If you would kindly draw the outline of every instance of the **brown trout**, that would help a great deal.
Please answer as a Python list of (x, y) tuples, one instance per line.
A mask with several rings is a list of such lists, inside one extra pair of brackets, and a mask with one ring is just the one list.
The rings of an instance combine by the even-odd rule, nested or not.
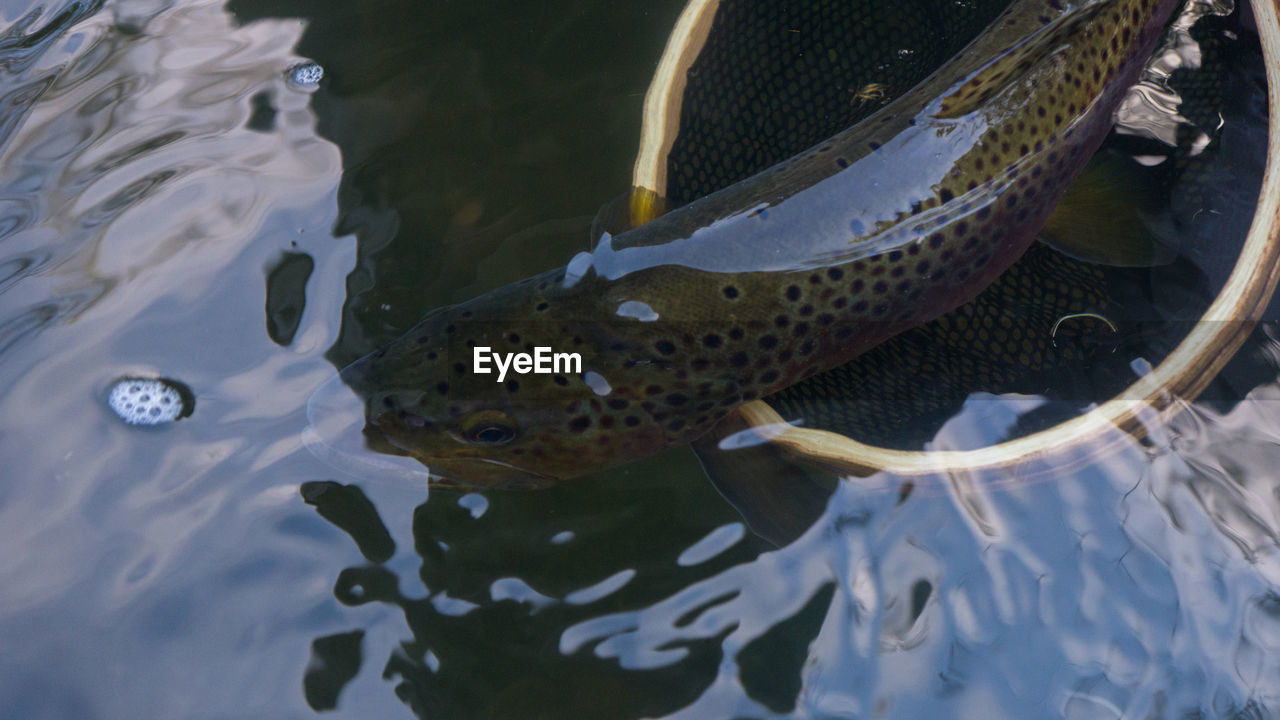
[[(926, 81), (855, 126), (792, 159), (615, 237), (604, 236), (595, 249), (556, 269), (431, 314), (402, 338), (345, 369), (340, 378), (366, 400), (366, 438), (374, 449), (415, 457), (448, 483), (490, 486), (538, 486), (614, 465), (697, 439), (738, 405), (837, 366), (904, 330), (915, 327), (972, 299), (1025, 252), (1060, 197), (1102, 142), (1117, 106), (1154, 47), (1174, 0), (1018, 0), (976, 40)], [(581, 368), (544, 374), (483, 374), (475, 372), (478, 347), (495, 354), (549, 352), (578, 354)]]

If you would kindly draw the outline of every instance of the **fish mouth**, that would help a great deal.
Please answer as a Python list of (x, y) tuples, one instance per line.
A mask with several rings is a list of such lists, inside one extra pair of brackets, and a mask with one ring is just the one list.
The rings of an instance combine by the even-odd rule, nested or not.
[(344, 372), (333, 376), (313, 392), (307, 403), (308, 426), (302, 431), (302, 443), (312, 454), (328, 465), (355, 477), (407, 481), (443, 489), (508, 488), (512, 489), (545, 487), (556, 482), (558, 478), (497, 460), (481, 457), (428, 457), (419, 459), (394, 444), (391, 439), (376, 423), (367, 420), (365, 400), (347, 384), (348, 375)]
[(462, 490), (484, 488), (519, 489), (540, 489), (559, 482), (559, 478), (530, 470), (497, 460), (479, 457), (462, 457), (458, 458), (433, 458), (426, 461), (430, 468), (432, 487)]
[(328, 465), (349, 475), (364, 479), (371, 478), (426, 484), (430, 479), (429, 469), (413, 458), (402, 455), (380, 452), (371, 446), (365, 434), (366, 420), (365, 404), (362, 398), (345, 383), (342, 374), (336, 374), (313, 392), (307, 403), (308, 426), (302, 432), (302, 442), (309, 452)]

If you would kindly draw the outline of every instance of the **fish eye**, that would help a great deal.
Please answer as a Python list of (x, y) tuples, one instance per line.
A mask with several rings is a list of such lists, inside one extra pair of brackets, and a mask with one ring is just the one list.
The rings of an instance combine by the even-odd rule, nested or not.
[(513, 421), (502, 412), (486, 411), (471, 416), (463, 423), (462, 432), (463, 437), (468, 443), (492, 446), (501, 445), (509, 442), (515, 438), (517, 434)]

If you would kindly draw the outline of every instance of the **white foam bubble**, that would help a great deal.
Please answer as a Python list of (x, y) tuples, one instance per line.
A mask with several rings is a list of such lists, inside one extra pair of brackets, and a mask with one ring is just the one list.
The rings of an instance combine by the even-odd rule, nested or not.
[(286, 77), (291, 86), (306, 90), (313, 90), (318, 86), (324, 75), (323, 67), (312, 61), (291, 66), (286, 72)]
[(111, 389), (108, 402), (113, 411), (127, 423), (135, 425), (156, 425), (171, 422), (182, 416), (184, 407), (183, 399), (177, 389), (162, 381), (153, 379), (127, 378), (117, 382)]

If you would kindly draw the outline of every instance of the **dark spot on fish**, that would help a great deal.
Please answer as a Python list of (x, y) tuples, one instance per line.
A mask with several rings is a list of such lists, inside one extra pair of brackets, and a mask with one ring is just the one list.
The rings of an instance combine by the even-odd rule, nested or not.
[(615, 410), (623, 410), (629, 406), (629, 401), (621, 398), (608, 399), (607, 403), (609, 407)]
[(549, 304), (546, 302), (540, 302), (535, 308), (536, 311), (541, 312), (546, 310), (549, 308)]
[(462, 363), (455, 363), (453, 366), (454, 371), (459, 374), (462, 374), (466, 372), (466, 366)]
[(836, 164), (841, 168), (847, 168), (849, 164), (846, 158), (842, 157), (838, 157), (836, 160)]
[(653, 344), (654, 346), (662, 355), (672, 355), (676, 350), (675, 345), (669, 341), (665, 340), (661, 340)]
[(759, 338), (758, 343), (761, 348), (767, 350), (776, 347), (778, 343), (777, 337), (773, 335), (765, 335)]
[(741, 340), (744, 336), (744, 331), (740, 328), (734, 328), (730, 330), (729, 335), (730, 339), (735, 340)]
[(785, 295), (788, 300), (795, 301), (799, 299), (801, 295), (801, 292), (799, 287), (795, 285), (791, 285), (785, 290)]
[(629, 427), (633, 427), (638, 426), (640, 422), (639, 418), (633, 415), (629, 415), (624, 418), (624, 424)]
[(645, 391), (646, 395), (652, 396), (660, 394), (663, 392), (663, 388), (661, 386), (654, 384), (646, 387)]
[(568, 385), (568, 381), (566, 377), (562, 375), (554, 375), (553, 380), (557, 385), (564, 386)]
[(807, 334), (809, 328), (808, 323), (804, 322), (798, 322), (794, 327), (793, 332), (794, 336), (801, 337)]
[(806, 304), (801, 306), (798, 311), (801, 316), (807, 316), (811, 315), (814, 311), (814, 307), (810, 304)]
[(779, 315), (775, 317), (774, 322), (775, 326), (781, 328), (786, 327), (790, 322), (790, 318), (785, 315)]
[(939, 193), (939, 197), (943, 203), (951, 201), (955, 197), (952, 191), (946, 188), (942, 188)]
[(568, 425), (569, 429), (574, 432), (584, 432), (590, 425), (591, 421), (589, 416), (581, 415), (571, 420)]
[(809, 280), (810, 283), (815, 285), (821, 283), (821, 276), (815, 273), (810, 275)]
[(734, 299), (738, 297), (739, 293), (738, 289), (733, 286), (725, 286), (722, 291), (724, 295), (727, 299)]
[(685, 395), (677, 393), (672, 393), (666, 397), (666, 404), (673, 406), (680, 406), (687, 403), (688, 399)]
[(730, 359), (731, 364), (736, 367), (744, 367), (749, 364), (750, 358), (746, 352), (740, 352), (733, 355)]
[(842, 279), (844, 274), (842, 270), (834, 267), (827, 270), (827, 274), (830, 280), (834, 281), (838, 281)]
[(448, 393), (449, 389), (449, 384), (445, 382), (441, 382), (436, 385), (436, 389), (439, 394), (444, 395)]
[(722, 346), (723, 340), (720, 335), (713, 333), (709, 333), (703, 339), (703, 345), (709, 348), (716, 348)]
[(873, 291), (877, 294), (884, 294), (888, 288), (887, 284), (883, 281), (877, 281), (873, 287)]

